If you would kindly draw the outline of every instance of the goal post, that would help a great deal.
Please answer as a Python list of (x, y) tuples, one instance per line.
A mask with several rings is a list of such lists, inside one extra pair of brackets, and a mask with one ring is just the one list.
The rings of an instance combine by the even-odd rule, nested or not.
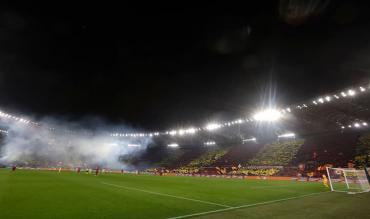
[(330, 185), (331, 191), (340, 192), (345, 192), (351, 194), (361, 193), (370, 191), (370, 187), (369, 182), (367, 178), (365, 170), (358, 170), (350, 168), (332, 168), (328, 167), (326, 168)]
[(370, 171), (370, 167), (365, 167), (364, 169), (368, 180), (370, 184), (370, 173), (369, 175)]

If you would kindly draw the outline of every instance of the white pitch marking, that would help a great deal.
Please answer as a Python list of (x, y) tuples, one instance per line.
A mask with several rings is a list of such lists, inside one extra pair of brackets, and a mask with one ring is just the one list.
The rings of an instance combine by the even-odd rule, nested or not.
[(292, 185), (270, 185), (268, 186), (252, 186), (249, 188), (254, 189), (259, 189), (270, 188), (285, 187), (289, 187)]
[(221, 204), (207, 201), (204, 201), (196, 199), (189, 198), (178, 196), (167, 194), (155, 192), (150, 191), (146, 190), (138, 189), (139, 188), (128, 187), (120, 185), (113, 184), (102, 182), (101, 182), (102, 184), (111, 186), (125, 189), (130, 190), (138, 191), (147, 193), (157, 195), (169, 197), (185, 200), (197, 202), (202, 203), (219, 206), (226, 208), (231, 208), (231, 206)]
[(311, 193), (306, 195), (296, 196), (287, 198), (279, 199), (263, 202), (238, 206), (215, 210), (197, 213), (179, 216), (167, 218), (168, 219), (177, 219), (188, 218), (192, 217), (205, 215), (209, 214), (216, 213), (233, 210), (244, 208), (252, 207), (262, 205), (271, 204), (279, 202), (291, 200), (295, 199), (302, 198), (309, 196), (325, 193), (329, 192), (331, 191), (327, 191), (325, 192)]

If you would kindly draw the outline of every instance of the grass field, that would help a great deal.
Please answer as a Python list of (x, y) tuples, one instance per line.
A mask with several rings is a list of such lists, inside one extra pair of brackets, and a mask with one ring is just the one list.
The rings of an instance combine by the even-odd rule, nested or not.
[(329, 192), (319, 183), (229, 179), (220, 179), (166, 176), (130, 175), (107, 174), (96, 176), (83, 173), (63, 172), (59, 174), (57, 172), (43, 171), (19, 170), (12, 172), (8, 169), (0, 169), (0, 219), (17, 218), (37, 219), (54, 218), (84, 218), (88, 219), (107, 218), (184, 218), (192, 217), (199, 218), (333, 218), (369, 218), (370, 197), (369, 193), (353, 195)]

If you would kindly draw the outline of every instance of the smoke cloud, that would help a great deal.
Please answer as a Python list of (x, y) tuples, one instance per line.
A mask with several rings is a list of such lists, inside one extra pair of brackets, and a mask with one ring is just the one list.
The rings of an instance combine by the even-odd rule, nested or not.
[(79, 128), (72, 131), (68, 128), (77, 126), (76, 124), (62, 125), (48, 119), (48, 124), (52, 124), (53, 130), (44, 126), (40, 127), (34, 127), (17, 122), (10, 122), (7, 124), (8, 128), (8, 133), (3, 142), (0, 153), (0, 163), (9, 165), (14, 164), (29, 166), (52, 166), (75, 167), (94, 167), (99, 166), (103, 168), (120, 169), (125, 169), (130, 168), (130, 164), (124, 162), (120, 158), (139, 153), (145, 150), (147, 146), (151, 141), (150, 137), (130, 138), (125, 138), (111, 137), (109, 132), (101, 130), (90, 130)]

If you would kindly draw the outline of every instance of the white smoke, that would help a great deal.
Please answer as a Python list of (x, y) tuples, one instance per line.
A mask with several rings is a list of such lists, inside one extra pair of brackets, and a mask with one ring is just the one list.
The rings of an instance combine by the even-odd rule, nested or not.
[(11, 164), (17, 163), (22, 165), (45, 166), (86, 167), (92, 167), (98, 165), (105, 168), (119, 169), (126, 168), (127, 164), (120, 160), (120, 157), (143, 151), (152, 140), (149, 138), (144, 138), (136, 139), (111, 137), (107, 131), (88, 131), (81, 129), (76, 129), (72, 132), (66, 132), (70, 126), (64, 125), (57, 125), (53, 124), (54, 130), (43, 127), (33, 127), (17, 122), (10, 122), (8, 125), (8, 134), (5, 138), (0, 153), (0, 163)]

